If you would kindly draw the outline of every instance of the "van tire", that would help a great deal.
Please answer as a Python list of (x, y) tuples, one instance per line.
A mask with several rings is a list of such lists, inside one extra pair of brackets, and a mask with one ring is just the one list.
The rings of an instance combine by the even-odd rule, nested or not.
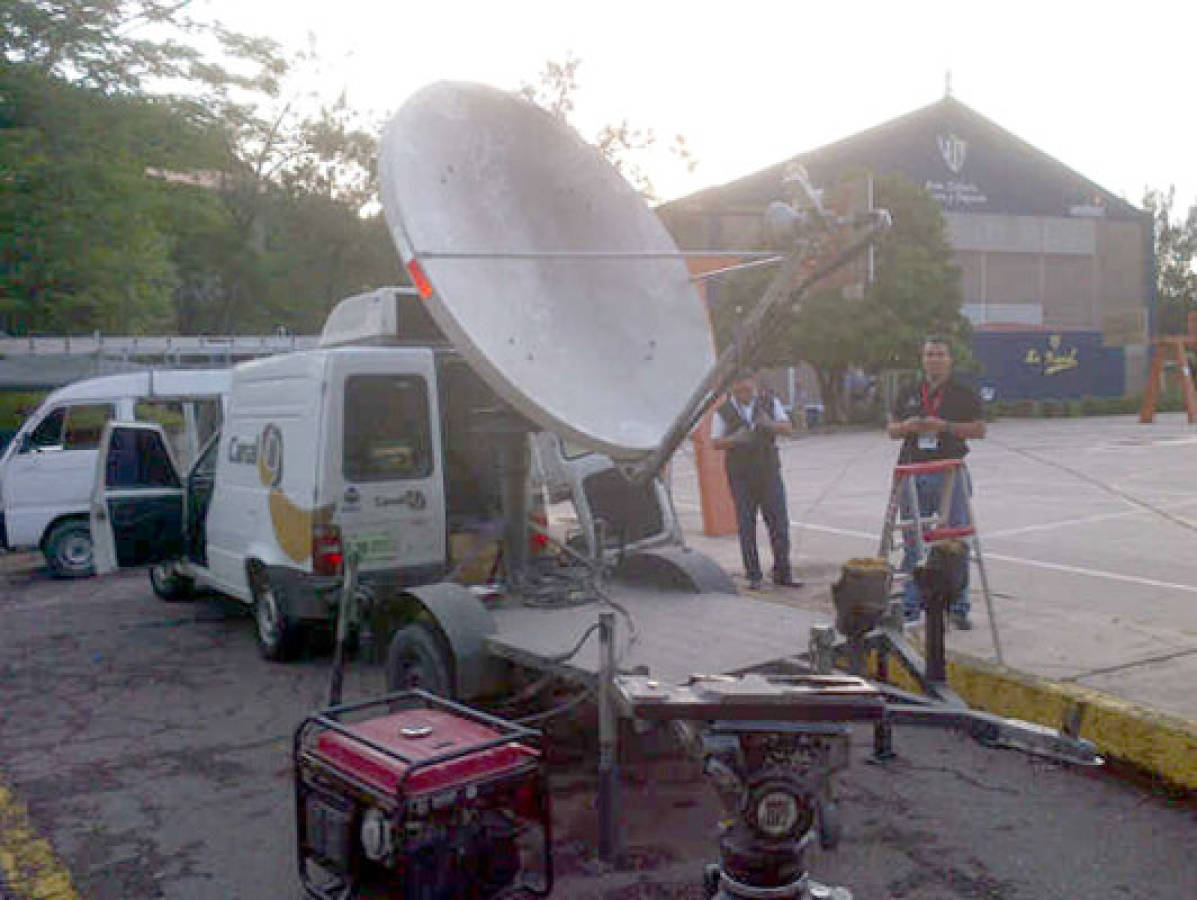
[(452, 660), (444, 639), (429, 625), (423, 622), (412, 622), (398, 629), (394, 634), (389, 645), (386, 663), (388, 692), (404, 691), (417, 688), (447, 699), (453, 699)]
[(285, 596), (270, 579), (268, 574), (259, 567), (250, 569), (250, 584), (253, 597), (253, 610), (256, 636), (259, 649), (263, 657), (273, 662), (284, 662), (294, 657), (298, 643), (299, 627), (287, 615)]
[(75, 578), (88, 576), (94, 574), (94, 550), (88, 521), (84, 519), (67, 519), (57, 523), (48, 531), (43, 544), (43, 552), (50, 573), (56, 578)]
[(194, 579), (178, 572), (176, 565), (172, 563), (160, 563), (152, 566), (149, 570), (149, 577), (152, 589), (159, 598), (167, 602), (177, 602), (193, 599), (195, 595), (195, 583)]

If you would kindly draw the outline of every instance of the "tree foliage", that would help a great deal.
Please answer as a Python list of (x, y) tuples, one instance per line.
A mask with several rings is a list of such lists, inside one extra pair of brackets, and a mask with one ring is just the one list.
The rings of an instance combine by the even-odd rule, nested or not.
[[(785, 314), (762, 343), (757, 358), (745, 363), (768, 366), (793, 365), (800, 361), (810, 364), (817, 374), (828, 417), (835, 422), (842, 418), (839, 399), (845, 374), (855, 367), (874, 374), (888, 368), (916, 368), (922, 337), (931, 332), (945, 335), (953, 344), (958, 358), (966, 356), (970, 325), (961, 314), (962, 295), (959, 270), (954, 265), (940, 207), (933, 198), (901, 176), (889, 175), (875, 177), (875, 204), (890, 211), (894, 227), (877, 241), (874, 254), (874, 280), (865, 286), (861, 297), (837, 288), (811, 291), (797, 310)], [(711, 310), (721, 347), (734, 338), (740, 322), (754, 306), (771, 276), (770, 270), (754, 270), (730, 279)]]
[(193, 18), (187, 0), (5, 0), (0, 5), (0, 327), (17, 332), (152, 331), (177, 329), (184, 333), (233, 333), (285, 327), (309, 332), (318, 328), (331, 304), (348, 293), (402, 278), (379, 216), (364, 215), (376, 197), (376, 130), (351, 109), (345, 96), (316, 107), (312, 97), (286, 91), (295, 69), (316, 64), (315, 48), (287, 57), (272, 39), (237, 33)]
[(178, 281), (172, 260), (173, 238), (162, 226), (164, 210), (171, 201), (163, 184), (145, 176), (146, 169), (176, 167), (182, 158), (202, 158), (204, 139), (175, 115), (169, 105), (132, 97), (113, 98), (65, 83), (28, 66), (6, 66), (0, 73), (0, 122), (4, 136), (0, 149), (7, 184), (0, 194), (0, 310), (9, 321), (40, 330), (78, 330), (80, 325), (112, 331), (154, 329), (171, 325), (171, 298)]
[[(77, 85), (111, 93), (136, 93), (144, 89), (148, 81), (177, 79), (214, 88), (237, 87), (254, 91), (276, 92), (283, 72), (275, 43), (270, 39), (243, 35), (226, 29), (218, 23), (198, 20), (187, 14), (193, 0), (6, 0), (0, 7), (0, 58), (9, 63), (23, 64)], [(221, 58), (243, 63), (258, 62), (248, 70), (231, 67), (197, 49), (194, 42), (201, 37), (211, 38), (221, 49)]]
[(1190, 312), (1197, 311), (1197, 271), (1194, 264), (1197, 259), (1197, 205), (1191, 205), (1183, 219), (1174, 212), (1175, 188), (1171, 186), (1167, 191), (1147, 190), (1142, 206), (1152, 215), (1156, 281), (1156, 332), (1160, 334), (1182, 334), (1187, 332), (1187, 317)]

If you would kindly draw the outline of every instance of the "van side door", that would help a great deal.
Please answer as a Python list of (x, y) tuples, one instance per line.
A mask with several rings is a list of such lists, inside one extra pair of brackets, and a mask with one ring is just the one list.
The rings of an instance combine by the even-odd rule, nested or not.
[(179, 557), (183, 549), (184, 495), (182, 484), (163, 429), (159, 425), (109, 422), (104, 428), (100, 441), (90, 513), (96, 574), (106, 574), (121, 568), (136, 567)]

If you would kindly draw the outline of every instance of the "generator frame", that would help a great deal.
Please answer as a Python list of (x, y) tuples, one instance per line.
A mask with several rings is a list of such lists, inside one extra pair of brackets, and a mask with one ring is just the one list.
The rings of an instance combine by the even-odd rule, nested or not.
[[(544, 881), (538, 885), (525, 879), (512, 886), (535, 896), (548, 896), (553, 886), (551, 800), (540, 732), (416, 689), (390, 693), (362, 701), (332, 706), (308, 715), (294, 732), (292, 748), (294, 770), (296, 814), (296, 858), (299, 877), (306, 894), (316, 900), (339, 900), (354, 896), (362, 875), (362, 854), (351, 849), (362, 827), (362, 807), (379, 808), (399, 822), (407, 822), (414, 798), (405, 790), (413, 777), (447, 764), (464, 761), (472, 756), (516, 745), (535, 750), (522, 764), (465, 781), (448, 780), (443, 786), (421, 788), (421, 802), (471, 802), (501, 791), (517, 792), (525, 784), (533, 785), (535, 817), (526, 817), (527, 824), (540, 829), (542, 839), (541, 866)], [(344, 720), (347, 716), (375, 711), (395, 712), (414, 707), (442, 712), (495, 732), (495, 738), (476, 741), (419, 759), (412, 758), (361, 733)], [(331, 732), (366, 749), (397, 769), (394, 787), (385, 790), (361, 775), (334, 764), (314, 747), (318, 736)], [(349, 837), (342, 864), (321, 854), (310, 839), (308, 798), (315, 794), (347, 818), (341, 825)], [(308, 863), (314, 862), (330, 875), (331, 885), (316, 883)]]

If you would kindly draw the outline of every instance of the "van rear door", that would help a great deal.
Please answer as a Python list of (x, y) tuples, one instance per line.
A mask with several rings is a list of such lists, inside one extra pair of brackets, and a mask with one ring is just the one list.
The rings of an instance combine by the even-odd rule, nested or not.
[(136, 567), (179, 557), (182, 551), (184, 501), (182, 484), (162, 427), (153, 424), (108, 422), (104, 427), (100, 442), (90, 514), (96, 574), (106, 574), (120, 568)]
[(330, 388), (342, 402), (328, 405), (334, 429), (329, 435), (326, 471), (346, 551), (357, 550), (362, 571), (401, 570), (430, 574), (446, 564), (446, 526), (440, 420), (434, 357), (430, 351), (413, 348), (357, 349), (335, 354)]

